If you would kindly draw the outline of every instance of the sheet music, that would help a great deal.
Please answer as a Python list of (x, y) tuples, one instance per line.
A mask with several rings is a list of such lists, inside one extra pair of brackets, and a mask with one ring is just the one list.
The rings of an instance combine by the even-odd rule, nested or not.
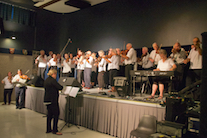
[(72, 88), (72, 86), (67, 86), (63, 87), (62, 93), (63, 92), (65, 94), (69, 94)]
[(74, 97), (76, 97), (78, 92), (80, 88), (76, 87), (72, 87), (71, 92), (70, 90), (69, 96)]
[(76, 87), (69, 86), (65, 86), (62, 91), (64, 94), (67, 94), (72, 97), (76, 97), (78, 92), (80, 88)]

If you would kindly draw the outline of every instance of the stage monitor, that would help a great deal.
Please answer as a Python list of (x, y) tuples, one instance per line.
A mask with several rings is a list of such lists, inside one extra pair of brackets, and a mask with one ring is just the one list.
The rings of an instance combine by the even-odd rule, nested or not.
[(82, 87), (80, 83), (73, 77), (60, 77), (58, 83), (63, 86), (69, 86), (76, 87), (80, 88), (80, 92), (82, 89)]

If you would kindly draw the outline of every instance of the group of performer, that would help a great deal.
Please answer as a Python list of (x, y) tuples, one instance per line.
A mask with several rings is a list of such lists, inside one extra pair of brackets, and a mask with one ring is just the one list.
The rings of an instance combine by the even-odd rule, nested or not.
[[(40, 54), (34, 62), (38, 64), (38, 68), (37, 75), (44, 79), (46, 79), (44, 74), (46, 70), (46, 67), (57, 70), (57, 76), (71, 77), (75, 77), (78, 81), (84, 88), (89, 89), (96, 85), (96, 81), (97, 79), (98, 89), (104, 90), (109, 84), (111, 87), (110, 93), (116, 91), (113, 78), (117, 76), (125, 76), (129, 85), (131, 84), (130, 73), (131, 70), (137, 69), (136, 64), (140, 65), (143, 70), (166, 71), (172, 70), (177, 72), (176, 79), (174, 83), (174, 89), (178, 91), (187, 86), (191, 85), (194, 82), (201, 79), (202, 59), (202, 50), (201, 43), (198, 37), (194, 37), (190, 52), (185, 51), (181, 46), (179, 42), (175, 43), (168, 58), (166, 50), (160, 48), (156, 42), (152, 44), (153, 49), (150, 54), (147, 47), (142, 47), (142, 55), (137, 58), (137, 54), (131, 43), (126, 44), (126, 50), (114, 49), (109, 49), (108, 54), (105, 55), (105, 52), (102, 50), (98, 51), (98, 58), (96, 53), (91, 53), (91, 51), (84, 52), (79, 49), (76, 56), (67, 53), (62, 56), (59, 54), (54, 54), (51, 50), (48, 56), (46, 55), (44, 50), (40, 50)], [(23, 84), (25, 80), (21, 78), (22, 74), (21, 70), (19, 69), (17, 74), (14, 78), (9, 71), (7, 76), (1, 81), (4, 85), (4, 104), (6, 104), (7, 100), (6, 96), (8, 95), (9, 99), (8, 104), (10, 104), (11, 94), (14, 86), (11, 82), (17, 83), (15, 82), (21, 81)], [(163, 97), (164, 85), (166, 78), (162, 77), (155, 77), (153, 80), (152, 91), (152, 95), (148, 98), (153, 98), (156, 92), (159, 84), (159, 89), (160, 93), (159, 98), (162, 99)], [(21, 84), (20, 83), (15, 86), (17, 108), (22, 108), (22, 103), (17, 101), (19, 101), (18, 97), (25, 97), (22, 91), (26, 88)], [(129, 89), (126, 94), (129, 95), (131, 94)]]
[[(179, 42), (175, 43), (172, 49), (169, 58), (167, 52), (155, 43), (152, 44), (153, 49), (149, 54), (147, 46), (142, 48), (142, 55), (137, 58), (137, 54), (131, 43), (126, 44), (126, 50), (122, 50), (122, 52), (119, 48), (113, 49), (109, 49), (108, 54), (105, 55), (103, 50), (98, 51), (98, 56), (90, 51), (84, 52), (79, 49), (76, 56), (65, 54), (63, 57), (59, 54), (53, 54), (50, 50), (50, 54), (47, 58), (43, 49), (40, 52), (40, 56), (37, 57), (35, 61), (38, 63), (38, 75), (44, 78), (44, 73), (46, 66), (49, 66), (49, 69), (56, 69), (60, 75), (57, 76), (71, 77), (75, 77), (82, 86), (87, 89), (92, 88), (96, 83), (96, 79), (98, 82), (98, 89), (109, 88), (106, 86), (110, 85), (111, 87), (110, 93), (116, 91), (113, 78), (117, 76), (125, 76), (129, 85), (131, 84), (131, 80), (130, 73), (131, 70), (137, 69), (137, 63), (144, 70), (164, 71), (168, 71), (172, 70), (177, 72), (177, 80), (174, 84), (174, 89), (178, 91), (182, 89), (184, 86), (188, 86), (196, 80), (200, 79), (201, 75), (202, 63), (202, 54), (201, 43), (198, 37), (193, 38), (193, 44), (189, 53), (182, 48)], [(150, 98), (154, 98), (154, 96), (159, 84), (160, 96), (158, 97), (162, 100), (164, 88), (164, 84), (163, 84), (166, 80), (160, 77), (156, 77), (156, 79), (153, 79), (152, 93)], [(131, 95), (130, 90), (127, 91), (127, 95)], [(189, 70), (187, 64), (190, 63)], [(188, 73), (186, 73), (188, 69)]]

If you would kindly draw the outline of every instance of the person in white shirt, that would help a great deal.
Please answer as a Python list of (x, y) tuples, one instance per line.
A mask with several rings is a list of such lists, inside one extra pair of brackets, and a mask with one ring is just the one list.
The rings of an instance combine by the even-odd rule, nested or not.
[(80, 49), (78, 52), (78, 56), (76, 56), (76, 58), (74, 59), (76, 59), (75, 63), (77, 64), (77, 79), (80, 84), (82, 84), (82, 86), (83, 88), (85, 84), (84, 83), (84, 73), (83, 75), (84, 70), (84, 66), (85, 66), (83, 62), (85, 56), (84, 55), (82, 51)]
[[(124, 67), (125, 69), (124, 62), (124, 58), (123, 57), (119, 57), (119, 69), (118, 76), (125, 76), (125, 75), (124, 69), (125, 71)], [(120, 56), (121, 52), (122, 51), (118, 48), (116, 48), (117, 55)]]
[[(126, 47), (128, 51), (126, 55), (121, 54), (119, 55), (125, 59), (124, 61), (125, 65), (125, 76), (127, 79), (129, 85), (131, 85), (131, 81), (130, 72), (132, 70), (134, 70), (134, 65), (137, 60), (137, 54), (133, 47), (132, 46), (131, 42), (130, 44), (129, 42), (126, 46)], [(131, 91), (132, 92), (130, 87), (129, 87), (130, 89), (128, 90), (127, 91), (127, 95), (131, 95)]]
[[(161, 59), (158, 63), (158, 65), (156, 69), (153, 70), (155, 71), (174, 71), (176, 69), (176, 65), (175, 64), (171, 58), (167, 58), (167, 54), (166, 50), (162, 49), (159, 52), (159, 54), (161, 58)], [(158, 99), (162, 99), (163, 97), (164, 88), (164, 84), (163, 83), (167, 80), (169, 80), (169, 77), (161, 77), (160, 76), (153, 78), (153, 80), (152, 93), (150, 97), (147, 97), (151, 99), (155, 97), (154, 96), (157, 90), (158, 86), (159, 83), (159, 88), (160, 94), (158, 98)]]
[(62, 64), (63, 68), (62, 75), (64, 77), (69, 77), (72, 71), (71, 70), (71, 59), (70, 59), (68, 54), (66, 54), (64, 55), (65, 59), (64, 59)]
[(61, 54), (57, 54), (57, 78), (56, 78), (58, 82), (60, 75), (61, 77), (62, 69), (62, 64), (64, 59)]
[[(105, 71), (104, 76), (105, 88), (108, 89), (110, 84), (109, 77), (110, 65), (109, 67), (107, 62), (106, 67), (106, 73)], [(111, 47), (108, 51), (108, 53), (109, 54), (105, 55), (105, 57), (110, 58), (112, 57), (111, 53), (112, 49)]]
[(142, 50), (142, 55), (140, 59), (138, 60), (138, 64), (141, 65), (142, 65), (142, 69), (145, 70), (152, 70), (153, 68), (153, 64), (149, 59), (150, 56), (148, 52), (148, 48), (147, 47), (143, 47)]
[[(28, 77), (23, 75), (22, 72), (22, 71), (23, 70), (19, 69), (18, 68), (17, 75), (16, 74), (12, 80), (13, 81), (11, 82), (16, 84), (15, 88), (16, 102), (16, 109), (22, 109), (24, 107), (25, 99), (25, 91), (26, 89), (25, 84), (28, 78)], [(19, 101), (20, 98), (20, 103)]]
[(190, 66), (187, 74), (186, 81), (186, 86), (190, 86), (193, 83), (201, 79), (202, 63), (202, 50), (201, 46), (200, 42), (201, 43), (198, 37), (195, 37), (193, 40), (193, 48), (191, 49), (189, 54), (186, 60), (184, 60), (185, 65), (186, 64), (189, 62), (190, 62)]
[(48, 63), (49, 69), (49, 70), (52, 69), (56, 69), (57, 71), (57, 61), (58, 63), (56, 54), (53, 54), (52, 58), (50, 59)]
[(161, 60), (161, 58), (159, 54), (159, 49), (160, 49), (157, 43), (156, 42), (152, 44), (152, 46), (154, 50), (151, 51), (149, 60), (154, 64), (154, 68), (156, 68), (159, 60)]
[(47, 63), (47, 55), (46, 57), (45, 52), (46, 51), (42, 50), (40, 51), (40, 55), (36, 58), (35, 63), (37, 64), (38, 62), (38, 67), (37, 76), (40, 76), (43, 80), (44, 78), (44, 76)]
[(98, 86), (100, 90), (103, 90), (105, 86), (104, 77), (104, 75), (106, 71), (106, 64), (107, 64), (105, 59), (102, 57), (106, 57), (104, 56), (104, 52), (105, 51), (101, 50), (99, 51), (98, 52), (100, 58), (101, 58), (99, 62), (97, 63), (98, 67), (98, 79), (97, 77), (98, 81)]
[(84, 72), (84, 77), (85, 87), (86, 89), (90, 89), (91, 87), (91, 74), (92, 70), (93, 58), (91, 56), (91, 51), (87, 51), (86, 54), (85, 58), (85, 62), (83, 63), (85, 63)]
[(13, 77), (12, 76), (12, 72), (8, 72), (8, 76), (7, 76), (1, 81), (3, 85), (4, 83), (4, 103), (1, 105), (6, 105), (7, 101), (7, 93), (8, 95), (8, 105), (10, 105), (11, 101), (11, 97), (14, 86), (13, 87), (12, 81)]
[(111, 86), (111, 90), (108, 92), (113, 92), (117, 91), (115, 89), (114, 82), (113, 78), (117, 76), (119, 68), (119, 57), (116, 53), (116, 50), (114, 49), (112, 49), (111, 52), (112, 57), (107, 59), (105, 56), (104, 58), (108, 63), (108, 67), (110, 68), (109, 73), (109, 81)]
[(172, 52), (170, 56), (170, 58), (172, 58), (175, 63), (177, 67), (175, 71), (176, 71), (175, 78), (176, 78), (174, 82), (173, 81), (174, 86), (174, 90), (177, 91), (179, 91), (185, 87), (183, 86), (185, 86), (183, 77), (184, 75), (184, 69), (186, 65), (182, 62), (186, 59), (186, 52), (183, 47), (182, 49), (181, 46), (179, 42), (176, 42), (173, 47), (171, 51)]
[(93, 59), (93, 63), (95, 64), (92, 64), (92, 68), (91, 77), (91, 86), (92, 88), (96, 85), (97, 81), (97, 66), (95, 65), (96, 59), (97, 61), (96, 54), (97, 53), (92, 53), (91, 55)]
[(47, 60), (48, 62), (51, 58), (52, 60), (53, 52), (53, 51), (49, 51), (49, 55), (48, 55)]
[(75, 65), (75, 60), (72, 53), (70, 53), (69, 56), (71, 60), (71, 67), (70, 65), (71, 69), (72, 74), (71, 72), (70, 74), (70, 77), (74, 77), (75, 68), (76, 64)]

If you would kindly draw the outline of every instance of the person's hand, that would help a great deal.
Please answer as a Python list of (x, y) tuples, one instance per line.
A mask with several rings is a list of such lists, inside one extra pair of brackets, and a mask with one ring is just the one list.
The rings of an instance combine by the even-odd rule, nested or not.
[(19, 79), (15, 80), (18, 81), (19, 81)]
[(154, 62), (154, 60), (150, 58), (149, 59), (153, 64)]
[(189, 63), (188, 62), (188, 60), (186, 59), (182, 62), (185, 64)]

